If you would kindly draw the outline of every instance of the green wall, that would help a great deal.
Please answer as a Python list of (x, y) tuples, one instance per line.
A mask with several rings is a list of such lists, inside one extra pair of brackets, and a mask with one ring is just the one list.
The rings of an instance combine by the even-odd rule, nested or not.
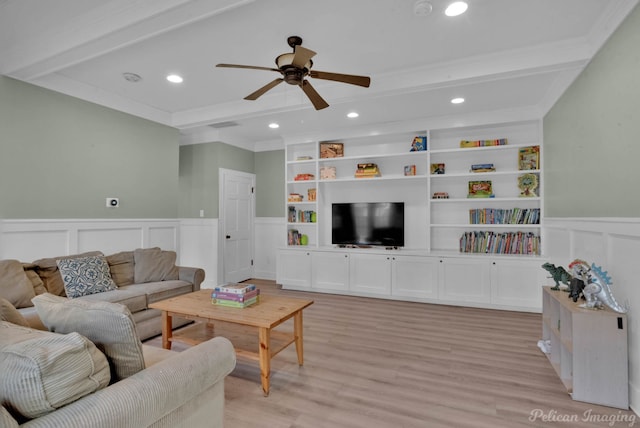
[(563, 95), (544, 118), (545, 216), (550, 217), (640, 217), (640, 199), (637, 194), (640, 181), (640, 48), (640, 7), (636, 7), (593, 59), (583, 72)]
[[(17, 219), (96, 218), (177, 218), (177, 208), (179, 135), (176, 129), (139, 118), (19, 81), (0, 76), (0, 201), (0, 217)], [(106, 208), (105, 197), (119, 197), (121, 208)]]
[(275, 151), (256, 152), (255, 155), (256, 193), (256, 217), (284, 217), (285, 191), (284, 183), (285, 181), (285, 161), (284, 150), (273, 150)]

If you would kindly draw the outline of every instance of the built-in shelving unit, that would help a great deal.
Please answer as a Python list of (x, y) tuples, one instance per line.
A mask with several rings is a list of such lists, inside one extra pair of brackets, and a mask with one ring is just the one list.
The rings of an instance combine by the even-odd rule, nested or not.
[(542, 335), (546, 350), (545, 354), (565, 387), (574, 400), (581, 401), (624, 409), (628, 409), (628, 356), (627, 319), (625, 314), (620, 314), (608, 309), (593, 310), (581, 307), (582, 301), (574, 302), (568, 298), (568, 293), (561, 291), (555, 291), (545, 286), (543, 294), (543, 318)]

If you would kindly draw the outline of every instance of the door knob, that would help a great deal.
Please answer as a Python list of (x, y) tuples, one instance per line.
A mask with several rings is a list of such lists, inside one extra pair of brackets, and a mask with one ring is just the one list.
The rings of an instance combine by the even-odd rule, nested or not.
[(226, 235), (226, 239), (231, 239), (231, 236), (230, 235)]

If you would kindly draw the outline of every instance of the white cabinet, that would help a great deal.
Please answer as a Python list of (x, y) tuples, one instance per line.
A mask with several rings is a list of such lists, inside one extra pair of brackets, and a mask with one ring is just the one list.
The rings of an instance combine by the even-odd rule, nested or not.
[(312, 251), (311, 284), (311, 288), (315, 290), (322, 291), (344, 292), (348, 290), (349, 286), (349, 254), (339, 252), (325, 251)]
[(312, 260), (310, 251), (288, 250), (279, 250), (277, 258), (277, 277), (276, 279), (279, 284), (287, 284), (288, 286), (300, 289), (307, 289), (311, 287), (311, 270)]
[(441, 263), (439, 288), (439, 298), (453, 304), (456, 302), (489, 304), (491, 301), (491, 264), (486, 260), (478, 260), (470, 258), (441, 258), (440, 263)]
[(581, 308), (579, 302), (574, 303), (564, 291), (552, 291), (549, 286), (543, 288), (543, 315), (542, 336), (548, 347), (546, 355), (569, 393), (574, 400), (627, 409), (629, 404), (627, 318), (625, 314), (616, 313), (608, 309), (596, 310)]
[(540, 284), (544, 283), (546, 271), (541, 268), (543, 262), (539, 260), (513, 260), (499, 259), (491, 262), (491, 304), (500, 305), (521, 309), (540, 309), (540, 305), (542, 293), (542, 288)]
[(390, 255), (370, 254), (352, 254), (350, 258), (350, 277), (349, 290), (355, 293), (366, 294), (366, 295), (373, 294), (389, 296), (391, 292), (391, 283), (392, 261)]
[(435, 257), (411, 256), (400, 256), (392, 256), (391, 295), (395, 297), (414, 299), (435, 299), (438, 297), (439, 265), (439, 259)]

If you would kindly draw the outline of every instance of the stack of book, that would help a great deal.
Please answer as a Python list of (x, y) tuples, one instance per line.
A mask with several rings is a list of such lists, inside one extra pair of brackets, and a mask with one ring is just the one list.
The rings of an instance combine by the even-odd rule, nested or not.
[(259, 302), (260, 295), (260, 291), (255, 284), (243, 284), (228, 284), (224, 286), (215, 287), (212, 293), (212, 303), (216, 305), (239, 308), (244, 308), (250, 306)]
[(377, 164), (373, 163), (357, 163), (357, 169), (355, 173), (355, 178), (361, 178), (378, 177), (381, 175)]
[(481, 172), (492, 172), (496, 171), (496, 170), (493, 163), (488, 163), (484, 164), (473, 164), (471, 167), (470, 172), (478, 173)]

